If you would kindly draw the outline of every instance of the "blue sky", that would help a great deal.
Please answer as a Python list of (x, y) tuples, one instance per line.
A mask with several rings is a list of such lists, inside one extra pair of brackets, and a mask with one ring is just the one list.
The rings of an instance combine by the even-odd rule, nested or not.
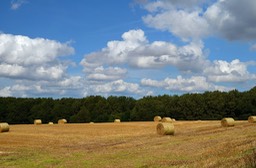
[(137, 98), (149, 95), (195, 93), (214, 90), (227, 91), (235, 89), (242, 91), (248, 90), (255, 86), (256, 76), (255, 60), (256, 50), (256, 0), (250, 0), (150, 0), (110, 0), (106, 1), (100, 0), (88, 1), (78, 0), (74, 1), (68, 0), (1, 0), (0, 6), (0, 96), (31, 97), (51, 97), (55, 98), (70, 97), (83, 97), (91, 95), (115, 96), (131, 96)]

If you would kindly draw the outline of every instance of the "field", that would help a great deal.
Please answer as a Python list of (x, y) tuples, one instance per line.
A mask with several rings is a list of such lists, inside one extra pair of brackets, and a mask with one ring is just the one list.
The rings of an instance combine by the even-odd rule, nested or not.
[(175, 121), (175, 136), (161, 136), (156, 134), (156, 123), (152, 122), (133, 122), (111, 123), (80, 124), (50, 125), (45, 124), (41, 125), (10, 125), (10, 131), (5, 133), (0, 133), (0, 168), (37, 167), (37, 168), (52, 167), (77, 167), (89, 167), (102, 168), (106, 167), (113, 168), (118, 167), (122, 168), (131, 167), (140, 167), (144, 168), (151, 167), (224, 167), (244, 167), (248, 157), (252, 150), (256, 145), (256, 124), (249, 123), (246, 121), (237, 121), (235, 127), (231, 127), (225, 128), (220, 126), (220, 121)]

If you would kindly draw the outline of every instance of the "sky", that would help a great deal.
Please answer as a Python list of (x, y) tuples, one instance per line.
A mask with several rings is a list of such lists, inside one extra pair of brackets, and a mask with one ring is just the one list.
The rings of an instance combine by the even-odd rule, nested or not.
[(0, 0), (0, 97), (45, 97), (60, 98), (67, 97), (80, 98), (92, 95), (111, 96), (127, 96), (137, 98), (150, 95), (154, 96), (166, 94), (170, 95), (190, 93), (202, 93), (206, 91), (228, 91), (236, 89), (242, 92), (250, 89), (256, 85), (256, 0), (250, 0), (119, 0), (95, 0), (91, 1), (77, 0)]

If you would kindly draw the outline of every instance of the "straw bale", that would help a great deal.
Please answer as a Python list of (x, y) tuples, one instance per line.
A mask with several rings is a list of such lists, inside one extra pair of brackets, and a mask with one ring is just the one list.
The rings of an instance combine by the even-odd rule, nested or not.
[(7, 123), (0, 123), (0, 133), (3, 132), (8, 132), (10, 129), (9, 124)]
[(34, 119), (34, 124), (37, 125), (41, 125), (42, 124), (42, 120), (40, 119), (36, 119), (35, 121)]
[(256, 123), (256, 116), (249, 116), (248, 118), (248, 122), (251, 123)]
[(167, 123), (158, 123), (156, 128), (157, 130), (157, 134), (162, 135), (174, 135), (175, 131), (174, 126), (172, 123), (165, 122)]
[(55, 124), (52, 122), (47, 123), (50, 125), (51, 125)]
[(120, 123), (122, 121), (119, 119), (115, 119), (114, 122), (116, 123)]
[(155, 116), (154, 118), (154, 122), (160, 122), (162, 118), (159, 116)]
[(221, 121), (221, 125), (224, 127), (230, 127), (235, 125), (235, 120), (232, 118), (223, 118)]
[(165, 117), (160, 121), (165, 122), (172, 123), (174, 121), (169, 117)]
[(66, 124), (67, 122), (67, 120), (65, 119), (59, 119), (58, 122), (58, 124)]

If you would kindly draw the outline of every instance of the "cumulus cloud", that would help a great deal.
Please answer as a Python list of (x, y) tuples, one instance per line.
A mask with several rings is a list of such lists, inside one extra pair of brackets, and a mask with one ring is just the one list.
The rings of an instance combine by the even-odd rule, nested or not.
[(125, 69), (123, 69), (119, 67), (111, 67), (105, 68), (102, 66), (98, 67), (97, 67), (91, 71), (87, 77), (87, 79), (92, 80), (115, 80), (123, 78), (127, 72), (127, 70)]
[(210, 25), (211, 25), (212, 31), (221, 36), (230, 40), (254, 40), (256, 37), (256, 10), (255, 12), (256, 5), (256, 1), (252, 0), (246, 0), (242, 1), (236, 0), (220, 0), (214, 4), (207, 9), (204, 15)]
[[(130, 80), (131, 74), (129, 75), (131, 68), (142, 71), (147, 69), (154, 70), (159, 70), (170, 67), (176, 69), (180, 75), (175, 79), (167, 77), (163, 80), (159, 81), (144, 77), (139, 84), (143, 87), (147, 86), (159, 88), (166, 90), (185, 92), (200, 92), (208, 90), (219, 90), (224, 91), (234, 89), (227, 86), (223, 87), (216, 84), (226, 82), (230, 84), (234, 82), (248, 82), (256, 79), (254, 74), (251, 74), (248, 70), (249, 63), (239, 61), (241, 60), (236, 59), (230, 62), (219, 60), (212, 61), (208, 59), (204, 49), (204, 43), (200, 40), (194, 40), (182, 46), (179, 46), (169, 42), (159, 41), (149, 42), (146, 37), (143, 31), (139, 29), (140, 30), (131, 30), (122, 34), (122, 40), (109, 41), (106, 47), (101, 50), (85, 55), (81, 63), (84, 68), (84, 72), (89, 83), (90, 89), (96, 93), (118, 93), (118, 91), (125, 93), (134, 91), (134, 94), (140, 93), (147, 94), (152, 93), (152, 90), (142, 91), (139, 85), (128, 85), (124, 80)], [(191, 77), (185, 78), (181, 75), (192, 75)], [(136, 91), (136, 89), (127, 89), (129, 88), (139, 88), (140, 92)], [(143, 77), (141, 76), (135, 76), (136, 79)], [(85, 93), (89, 93), (87, 90)]]
[(12, 94), (9, 86), (7, 87), (3, 87), (5, 88), (0, 89), (0, 97), (8, 97), (12, 96)]
[(219, 90), (224, 91), (222, 90), (227, 90), (227, 88), (219, 86), (214, 85), (208, 82), (206, 77), (202, 76), (193, 76), (189, 78), (184, 78), (181, 76), (177, 76), (177, 78), (170, 78), (168, 77), (161, 81), (154, 80), (150, 79), (145, 79), (145, 78), (141, 80), (141, 84), (145, 86), (157, 87), (162, 88), (168, 90), (174, 91), (189, 92), (199, 92), (207, 90)]
[[(84, 79), (80, 76), (67, 76), (57, 81), (38, 81), (24, 80), (22, 79), (13, 81), (13, 84), (9, 84), (9, 86), (7, 86), (0, 88), (0, 96), (6, 97), (9, 96), (21, 97), (42, 96), (48, 96), (50, 95), (54, 97), (57, 96), (57, 97), (62, 96), (82, 97), (83, 96), (81, 92), (84, 88)], [(2, 81), (3, 79), (0, 78)]]
[(59, 79), (65, 75), (66, 65), (57, 58), (59, 57), (74, 54), (74, 49), (67, 44), (63, 44), (57, 41), (39, 38), (32, 39), (26, 36), (6, 34), (0, 34), (0, 68), (1, 66), (0, 76), (10, 78), (18, 78), (33, 80), (46, 80)]
[(147, 91), (142, 89), (141, 88), (138, 83), (124, 82), (126, 81), (119, 79), (121, 80), (117, 80), (103, 83), (104, 82), (98, 83), (91, 83), (85, 88), (84, 92), (84, 96), (87, 96), (91, 94), (99, 94), (107, 96), (115, 94), (128, 95), (146, 95), (147, 93)]
[[(144, 68), (159, 68), (170, 65), (173, 66), (182, 71), (197, 71), (203, 67), (205, 60), (203, 49), (204, 45), (201, 41), (195, 42), (195, 41), (188, 44), (180, 47), (168, 42), (160, 41), (156, 41), (152, 43), (149, 43), (142, 30), (132, 30), (125, 32), (122, 36), (123, 41), (112, 41), (108, 42), (107, 47), (102, 49), (101, 51), (96, 52), (86, 55), (80, 64), (84, 66), (84, 72), (88, 73), (91, 78), (97, 78), (101, 79), (106, 78), (106, 79), (111, 78), (111, 73), (108, 74), (102, 70), (97, 69), (97, 67), (101, 67), (104, 65), (108, 66), (111, 65), (122, 66), (127, 65), (131, 67)], [(124, 73), (123, 69), (121, 74)], [(99, 72), (96, 75), (95, 72)], [(117, 70), (120, 71), (120, 68)]]
[(248, 70), (247, 71), (249, 63), (240, 62), (240, 60), (236, 59), (229, 63), (229, 62), (221, 60), (215, 60), (212, 64), (212, 65), (205, 69), (204, 73), (207, 75), (209, 80), (215, 82), (245, 82), (249, 80), (253, 80), (256, 79), (256, 75), (254, 74), (250, 74)]
[(203, 38), (207, 36), (217, 35), (226, 39), (233, 40), (254, 40), (256, 36), (256, 28), (255, 30), (256, 22), (256, 0), (246, 0), (242, 1), (238, 0), (219, 0), (215, 2), (210, 5), (205, 9), (204, 3), (207, 3), (207, 1), (202, 1), (198, 0), (191, 1), (184, 3), (184, 1), (176, 1), (158, 0), (156, 1), (149, 1), (144, 4), (144, 8), (150, 13), (143, 17), (144, 22), (149, 26), (158, 29), (162, 30), (166, 30), (177, 36), (184, 40), (193, 39)]
[(20, 84), (15, 84), (12, 86), (8, 86), (1, 89), (0, 90), (0, 96), (3, 97), (19, 96), (20, 97), (27, 97), (27, 96), (26, 92), (30, 90), (31, 88), (27, 86)]
[(154, 14), (150, 14), (144, 17), (143, 16), (143, 20), (148, 26), (162, 30), (166, 30), (179, 37), (183, 39), (181, 40), (187, 41), (192, 38), (193, 39), (200, 39), (205, 36), (208, 35), (208, 28), (209, 26), (206, 20), (199, 15), (201, 15), (200, 11), (195, 11), (189, 12), (182, 10), (172, 10)]

